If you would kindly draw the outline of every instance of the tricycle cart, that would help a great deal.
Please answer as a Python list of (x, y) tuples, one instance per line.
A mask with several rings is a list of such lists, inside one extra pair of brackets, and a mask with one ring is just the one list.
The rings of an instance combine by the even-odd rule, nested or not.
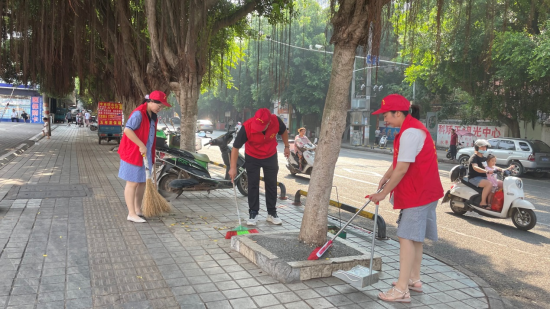
[(122, 136), (122, 103), (106, 102), (98, 102), (98, 143), (101, 144), (102, 139), (106, 139), (107, 141), (116, 140), (119, 144)]

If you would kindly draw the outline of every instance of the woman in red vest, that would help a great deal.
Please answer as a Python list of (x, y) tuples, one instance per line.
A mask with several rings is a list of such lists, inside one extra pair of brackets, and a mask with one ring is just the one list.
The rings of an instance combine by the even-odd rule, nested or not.
[(156, 139), (157, 113), (165, 106), (170, 107), (166, 99), (166, 94), (160, 91), (153, 91), (144, 102), (133, 111), (125, 125), (124, 134), (120, 143), (118, 152), (121, 159), (119, 173), (120, 178), (126, 180), (125, 194), (125, 199), (129, 213), (126, 220), (138, 223), (146, 222), (141, 212), (141, 206), (145, 189), (146, 178), (145, 171), (145, 167), (143, 163), (143, 156), (147, 157), (149, 167), (153, 166), (155, 155)]
[(410, 291), (422, 292), (422, 284), (420, 280), (420, 270), (422, 258), (424, 238), (437, 241), (436, 208), (437, 202), (443, 195), (443, 189), (438, 170), (437, 153), (435, 144), (426, 128), (419, 120), (419, 107), (411, 106), (409, 101), (401, 95), (393, 94), (384, 98), (380, 109), (372, 114), (379, 114), (383, 113), (385, 121), (391, 126), (400, 128), (400, 133), (395, 136), (394, 147), (393, 163), (380, 181), (379, 188), (386, 184), (380, 193), (370, 195), (370, 199), (375, 203), (385, 199), (388, 194), (392, 193), (390, 200), (394, 209), (400, 209), (397, 234), (400, 242), (400, 272), (398, 281), (393, 283), (393, 287), (389, 291), (380, 293), (379, 298), (385, 301), (394, 302), (411, 302)]

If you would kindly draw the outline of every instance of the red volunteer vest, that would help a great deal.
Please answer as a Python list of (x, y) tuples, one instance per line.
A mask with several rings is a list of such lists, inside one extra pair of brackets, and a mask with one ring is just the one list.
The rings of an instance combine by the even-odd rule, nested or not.
[(263, 159), (268, 158), (272, 156), (277, 153), (277, 141), (276, 136), (279, 130), (279, 122), (277, 116), (272, 114), (270, 118), (270, 123), (264, 135), (263, 132), (252, 132), (252, 123), (255, 118), (251, 118), (244, 122), (243, 126), (245, 129), (247, 136), (247, 141), (245, 144), (245, 153), (255, 158), (259, 159)]
[[(122, 160), (133, 165), (139, 166), (143, 166), (143, 158), (139, 151), (139, 147), (133, 142), (125, 135), (123, 135), (119, 147), (118, 153), (121, 159)], [(140, 112), (142, 115), (142, 119), (140, 127), (134, 131), (137, 136), (145, 145), (147, 144), (150, 127), (150, 123), (149, 119), (147, 115), (147, 104), (141, 104), (131, 113), (129, 119), (134, 112)], [(156, 138), (155, 138), (150, 156), (152, 159), (153, 164), (155, 160)], [(158, 118), (155, 124), (155, 131), (158, 122)]]
[(416, 157), (415, 162), (411, 163), (406, 173), (402, 179), (392, 192), (394, 200), (394, 209), (403, 209), (416, 207), (426, 205), (440, 199), (444, 194), (438, 170), (437, 153), (435, 144), (425, 126), (418, 120), (408, 114), (401, 128), (400, 133), (395, 136), (394, 145), (393, 168), (395, 169), (397, 162), (400, 139), (403, 132), (410, 128), (420, 129), (426, 133), (426, 138), (422, 149)]

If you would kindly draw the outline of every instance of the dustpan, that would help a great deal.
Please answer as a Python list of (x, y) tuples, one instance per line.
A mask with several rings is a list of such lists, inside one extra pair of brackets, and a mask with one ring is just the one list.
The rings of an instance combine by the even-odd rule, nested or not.
[(377, 227), (377, 223), (378, 209), (379, 205), (375, 204), (374, 226), (373, 228), (371, 249), (370, 260), (370, 264), (368, 268), (360, 265), (357, 265), (350, 270), (347, 271), (339, 270), (333, 273), (333, 277), (334, 276), (344, 281), (357, 288), (363, 288), (367, 286), (375, 284), (379, 281), (379, 271), (373, 270), (374, 249), (375, 243), (375, 232)]

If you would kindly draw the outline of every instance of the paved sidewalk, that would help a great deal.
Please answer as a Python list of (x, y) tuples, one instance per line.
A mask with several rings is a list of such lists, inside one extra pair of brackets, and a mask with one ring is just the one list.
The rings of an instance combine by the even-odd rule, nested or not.
[[(398, 274), (398, 243), (392, 240), (376, 242), (376, 250), (383, 258), (381, 280), (375, 285), (359, 290), (336, 278), (317, 279), (294, 284), (281, 284), (239, 254), (230, 249), (230, 241), (224, 239), (225, 233), (237, 223), (231, 190), (187, 193), (172, 203), (175, 209), (171, 214), (149, 220), (144, 225), (127, 222), (123, 193), (124, 182), (117, 178), (119, 160), (117, 154), (109, 151), (115, 144), (97, 145), (97, 136), (88, 130), (72, 130), (61, 125), (51, 140), (43, 140), (0, 169), (0, 243), (3, 249), (0, 255), (0, 303), (6, 308), (299, 308), (473, 308), (502, 308), (500, 297), (481, 280), (470, 274), (466, 274), (431, 257), (425, 255), (422, 277), (425, 293), (412, 295), (412, 304), (389, 304), (377, 300), (378, 290), (387, 290)], [(291, 205), (290, 201), (278, 201), (279, 213), (284, 222), (283, 226), (273, 226), (264, 221), (266, 214), (263, 204), (258, 227), (260, 233), (296, 229), (300, 227), (304, 207)], [(357, 245), (369, 249), (372, 233), (353, 227), (348, 233), (348, 239)], [(247, 209), (246, 198), (239, 195), (239, 205), (244, 214)]]

